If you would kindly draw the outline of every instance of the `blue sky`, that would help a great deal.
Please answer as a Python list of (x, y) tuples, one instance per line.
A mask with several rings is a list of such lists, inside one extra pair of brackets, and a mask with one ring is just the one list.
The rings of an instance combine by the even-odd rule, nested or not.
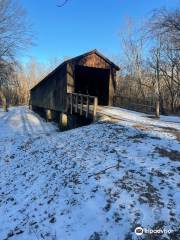
[(140, 22), (146, 19), (151, 10), (157, 8), (165, 6), (165, 7), (172, 8), (180, 4), (180, 0), (70, 0), (64, 7), (60, 8), (57, 7), (58, 2), (62, 3), (64, 0), (20, 0), (25, 9), (26, 9), (29, 20), (32, 24), (35, 37), (35, 41), (36, 45), (29, 49), (27, 53), (22, 57), (22, 61), (26, 61), (30, 57), (36, 58), (39, 61), (44, 63), (50, 59), (56, 58), (72, 57), (96, 48), (106, 55), (111, 56), (120, 54), (121, 45), (120, 47), (119, 33), (124, 23), (126, 17), (128, 16), (132, 17), (135, 21)]

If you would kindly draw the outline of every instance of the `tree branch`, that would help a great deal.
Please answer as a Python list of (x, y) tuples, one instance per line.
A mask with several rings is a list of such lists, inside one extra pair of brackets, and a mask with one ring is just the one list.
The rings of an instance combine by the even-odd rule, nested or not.
[(57, 5), (57, 7), (62, 7), (66, 5), (69, 0), (64, 0), (62, 3)]

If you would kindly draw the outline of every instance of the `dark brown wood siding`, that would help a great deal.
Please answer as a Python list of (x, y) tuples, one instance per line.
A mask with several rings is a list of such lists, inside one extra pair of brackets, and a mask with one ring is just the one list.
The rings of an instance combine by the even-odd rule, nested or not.
[(103, 69), (109, 69), (110, 71), (109, 82), (108, 87), (109, 85), (108, 94), (108, 105), (112, 105), (113, 104), (113, 100), (115, 89), (115, 77), (116, 71), (112, 65), (107, 62), (102, 58), (95, 53), (93, 53), (91, 54), (86, 56), (82, 58), (73, 60), (68, 63), (67, 66), (67, 92), (69, 93), (73, 93), (75, 89), (75, 77), (74, 72), (75, 74), (75, 68), (78, 64), (80, 66), (89, 67)]
[(88, 55), (83, 58), (76, 61), (75, 63), (79, 65), (84, 66), (96, 68), (101, 68), (108, 69), (112, 66), (110, 64), (105, 61), (105, 60), (100, 57), (95, 53), (91, 53), (93, 54)]
[[(90, 52), (66, 61), (58, 67), (31, 90), (31, 104), (34, 106), (43, 108), (62, 112), (66, 112), (67, 100), (67, 93), (74, 93), (77, 88), (77, 85), (81, 84), (85, 84), (89, 86), (88, 88), (93, 96), (99, 96), (105, 94), (107, 100), (104, 105), (113, 105), (113, 100), (115, 88), (115, 82), (116, 72), (118, 69), (118, 67), (100, 54), (96, 51)], [(82, 66), (82, 74), (77, 73), (78, 66)], [(84, 92), (83, 87), (79, 87), (79, 92)], [(90, 71), (87, 73), (87, 69)], [(98, 84), (95, 84), (97, 80)], [(107, 74), (104, 73), (107, 72)], [(95, 89), (95, 91), (92, 90)]]
[(67, 84), (66, 63), (64, 66), (50, 76), (45, 79), (36, 86), (36, 87), (31, 90), (31, 103), (33, 106), (59, 111), (65, 111), (66, 107), (66, 102)]

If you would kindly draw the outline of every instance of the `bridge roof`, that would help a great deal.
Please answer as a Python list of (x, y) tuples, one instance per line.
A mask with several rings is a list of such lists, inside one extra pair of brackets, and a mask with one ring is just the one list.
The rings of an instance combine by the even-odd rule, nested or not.
[(94, 54), (98, 55), (101, 58), (106, 62), (117, 70), (117, 71), (120, 70), (119, 66), (118, 66), (107, 58), (97, 50), (95, 49), (91, 51), (90, 51), (75, 57), (68, 59), (67, 60), (63, 62), (51, 72), (43, 79), (33, 87), (30, 89), (32, 90), (38, 86), (47, 79), (51, 76), (57, 71), (65, 65), (72, 62), (77, 61), (89, 55)]

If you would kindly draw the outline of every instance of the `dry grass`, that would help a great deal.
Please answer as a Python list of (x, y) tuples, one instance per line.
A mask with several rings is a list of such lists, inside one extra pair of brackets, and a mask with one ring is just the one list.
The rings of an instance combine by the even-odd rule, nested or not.
[(156, 147), (155, 150), (155, 152), (158, 152), (161, 157), (168, 157), (170, 160), (175, 161), (179, 161), (180, 163), (180, 152), (175, 150), (169, 149), (171, 150), (167, 150), (162, 148)]
[(153, 129), (144, 125), (138, 124), (135, 125), (133, 125), (134, 128), (139, 129), (145, 131), (149, 131)]
[(176, 139), (179, 143), (180, 141), (180, 132), (173, 132), (173, 133), (176, 137)]

